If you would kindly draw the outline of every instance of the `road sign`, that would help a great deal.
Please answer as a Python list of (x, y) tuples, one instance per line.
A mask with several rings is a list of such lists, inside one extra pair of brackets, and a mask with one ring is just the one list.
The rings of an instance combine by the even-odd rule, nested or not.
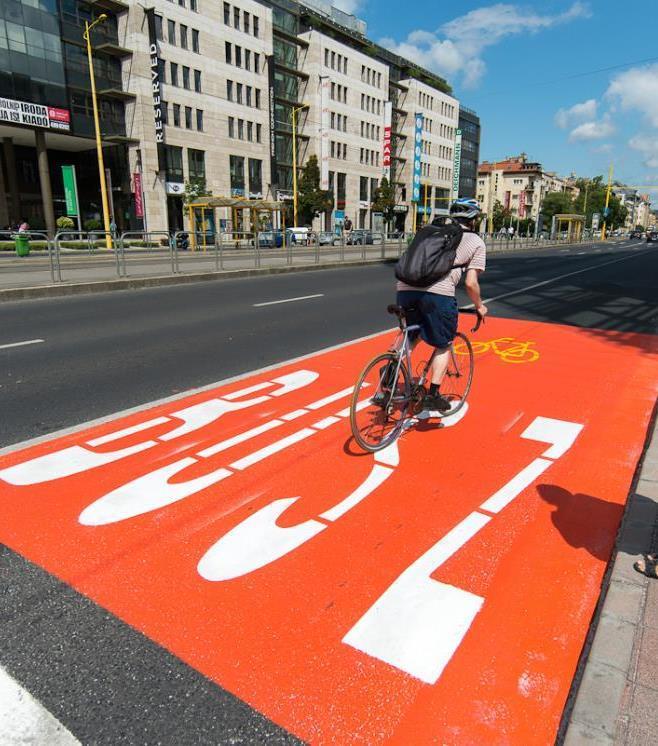
[(76, 216), (79, 230), (81, 230), (81, 222), (80, 209), (78, 197), (76, 172), (74, 165), (61, 165), (63, 181), (66, 207), (66, 212), (67, 216)]
[(592, 216), (592, 223), (591, 227), (592, 231), (596, 231), (599, 230), (600, 226), (600, 222), (601, 216), (599, 213), (594, 213)]

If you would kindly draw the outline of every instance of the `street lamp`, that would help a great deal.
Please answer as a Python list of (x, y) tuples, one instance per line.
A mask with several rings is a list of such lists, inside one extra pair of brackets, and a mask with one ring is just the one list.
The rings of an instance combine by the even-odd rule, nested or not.
[(307, 104), (303, 104), (300, 106), (292, 109), (292, 141), (293, 151), (292, 155), (293, 165), (293, 196), (294, 218), (294, 226), (298, 227), (298, 207), (297, 178), (297, 151), (296, 122), (297, 113), (310, 106)]
[(103, 22), (108, 19), (106, 14), (101, 14), (94, 22), (90, 24), (85, 20), (85, 30), (82, 37), (86, 40), (91, 87), (97, 152), (97, 157), (100, 182), (106, 246), (110, 250), (112, 247), (112, 239), (110, 231), (110, 221), (107, 189), (101, 139), (96, 92), (90, 35), (91, 30), (98, 24)]

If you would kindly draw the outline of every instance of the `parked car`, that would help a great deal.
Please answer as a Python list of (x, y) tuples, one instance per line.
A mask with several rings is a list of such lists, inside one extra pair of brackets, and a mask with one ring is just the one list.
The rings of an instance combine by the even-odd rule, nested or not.
[(646, 235), (646, 242), (649, 243), (654, 242), (658, 242), (658, 231), (652, 230), (653, 231), (648, 231)]
[[(276, 230), (263, 231), (258, 234), (259, 248), (281, 248), (283, 245), (283, 232), (280, 228)], [(288, 245), (294, 244), (296, 243), (295, 236), (288, 228), (285, 233), (286, 235), (286, 241)]]
[(334, 245), (340, 242), (340, 237), (333, 233), (329, 231), (322, 231), (317, 234), (320, 245)]
[(374, 242), (372, 232), (364, 229), (356, 229), (347, 234), (346, 243), (350, 245), (356, 245), (373, 244)]
[(643, 236), (643, 232), (639, 230), (632, 230), (629, 235), (629, 239), (641, 239)]

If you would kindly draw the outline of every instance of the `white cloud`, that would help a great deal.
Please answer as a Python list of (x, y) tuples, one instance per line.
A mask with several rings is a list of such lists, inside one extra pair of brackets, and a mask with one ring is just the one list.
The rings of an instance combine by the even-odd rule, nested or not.
[(585, 122), (579, 125), (572, 130), (569, 136), (569, 142), (589, 141), (603, 139), (608, 137), (615, 133), (615, 128), (609, 118), (605, 117), (602, 120)]
[(649, 168), (658, 168), (658, 135), (646, 135), (638, 134), (629, 141), (629, 146), (643, 155), (645, 159), (645, 165)]
[(613, 150), (613, 145), (610, 143), (605, 143), (601, 145), (592, 148), (592, 152), (596, 153), (605, 154), (611, 153)]
[(499, 3), (471, 11), (441, 26), (436, 32), (414, 31), (401, 43), (389, 38), (383, 39), (381, 43), (396, 53), (408, 58), (420, 65), (450, 77), (461, 74), (464, 86), (472, 87), (480, 81), (486, 69), (482, 54), (487, 47), (497, 44), (506, 37), (521, 34), (530, 34), (581, 18), (587, 18), (591, 15), (588, 4), (577, 0), (565, 12), (554, 15), (543, 15), (530, 9), (510, 3)]
[(555, 122), (558, 127), (565, 130), (569, 127), (581, 122), (595, 119), (598, 105), (596, 99), (590, 99), (584, 102), (579, 103), (567, 109), (562, 108), (555, 114)]
[(654, 127), (658, 127), (658, 64), (633, 68), (614, 77), (605, 95), (614, 102), (619, 102), (621, 108), (626, 110), (633, 109), (640, 111)]

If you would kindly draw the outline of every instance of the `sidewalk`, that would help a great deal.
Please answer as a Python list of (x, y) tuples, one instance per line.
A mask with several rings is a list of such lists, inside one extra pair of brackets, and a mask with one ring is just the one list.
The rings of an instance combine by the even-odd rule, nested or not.
[(567, 746), (595, 745), (650, 746), (658, 743), (658, 580), (649, 579), (634, 570), (633, 563), (641, 554), (658, 551), (658, 423), (654, 421), (654, 428), (634, 490), (629, 499), (617, 542), (616, 556), (610, 572), (608, 588), (604, 590), (581, 664), (579, 686), (574, 691), (566, 709), (569, 716), (564, 737), (557, 740)]

